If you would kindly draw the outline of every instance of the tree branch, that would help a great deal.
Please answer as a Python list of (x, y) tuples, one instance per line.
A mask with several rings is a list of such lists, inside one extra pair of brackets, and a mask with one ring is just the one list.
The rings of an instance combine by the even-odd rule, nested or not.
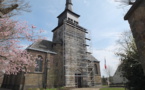
[(16, 5), (12, 5), (11, 7), (5, 8), (0, 8), (0, 12), (4, 15), (7, 14), (12, 11), (18, 7), (18, 4), (14, 4)]
[(0, 58), (7, 59), (5, 56), (0, 55)]

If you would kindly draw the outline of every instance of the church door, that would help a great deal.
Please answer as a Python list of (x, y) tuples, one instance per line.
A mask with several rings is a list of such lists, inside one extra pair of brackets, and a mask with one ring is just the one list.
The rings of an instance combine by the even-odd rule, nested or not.
[(81, 88), (82, 86), (82, 79), (81, 74), (75, 74), (75, 79), (76, 87)]

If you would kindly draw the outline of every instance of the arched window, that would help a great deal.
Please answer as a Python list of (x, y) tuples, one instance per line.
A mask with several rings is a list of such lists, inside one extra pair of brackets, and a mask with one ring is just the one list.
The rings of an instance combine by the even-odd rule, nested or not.
[(36, 60), (36, 65), (37, 65), (35, 69), (35, 72), (42, 72), (42, 64), (43, 60), (42, 56), (39, 55), (37, 59)]
[(96, 64), (94, 65), (95, 69), (95, 74), (100, 74), (98, 72), (98, 68)]

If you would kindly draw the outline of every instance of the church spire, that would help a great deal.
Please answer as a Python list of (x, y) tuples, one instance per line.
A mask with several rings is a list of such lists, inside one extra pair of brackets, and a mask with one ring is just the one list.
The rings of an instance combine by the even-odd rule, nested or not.
[(72, 8), (72, 0), (66, 0), (66, 8), (64, 9), (67, 9), (71, 11), (73, 11)]

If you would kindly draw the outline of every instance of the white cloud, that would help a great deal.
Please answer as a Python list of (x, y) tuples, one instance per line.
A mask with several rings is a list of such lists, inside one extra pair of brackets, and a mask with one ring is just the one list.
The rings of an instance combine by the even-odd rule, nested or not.
[(105, 74), (104, 70), (105, 72), (104, 67), (104, 61), (106, 58), (106, 62), (107, 66), (112, 67), (112, 71), (111, 75), (113, 75), (117, 68), (120, 62), (119, 60), (115, 55), (116, 48), (118, 48), (118, 46), (114, 44), (111, 45), (101, 50), (98, 50), (94, 48), (93, 50), (93, 54), (100, 62), (101, 72), (102, 76), (106, 76), (106, 72)]

